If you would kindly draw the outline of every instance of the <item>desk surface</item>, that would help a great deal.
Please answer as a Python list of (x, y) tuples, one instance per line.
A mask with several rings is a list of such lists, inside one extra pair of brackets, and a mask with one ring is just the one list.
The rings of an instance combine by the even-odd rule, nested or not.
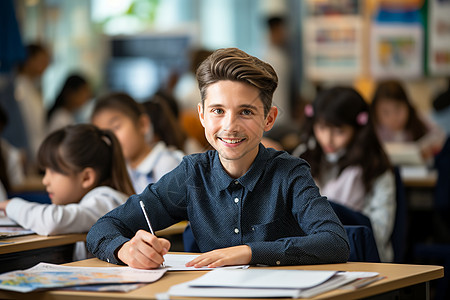
[(70, 244), (80, 241), (86, 241), (86, 234), (84, 233), (82, 234), (70, 234), (50, 236), (42, 236), (34, 234), (30, 235), (22, 236), (0, 239), (0, 255), (10, 253), (37, 249), (58, 246)]
[(404, 186), (408, 188), (433, 188), (436, 184), (438, 175), (436, 170), (428, 170), (424, 172), (422, 173), (424, 174), (410, 174), (407, 172), (401, 172), (401, 175)]
[[(377, 272), (388, 277), (365, 287), (354, 291), (344, 290), (335, 290), (317, 296), (312, 299), (352, 299), (371, 296), (440, 278), (444, 276), (444, 270), (442, 266), (419, 265), (393, 264), (371, 263), (349, 263), (342, 264), (314, 265), (301, 266), (273, 267), (275, 269), (292, 269), (325, 270), (366, 271)], [(167, 272), (161, 279), (154, 283), (148, 284), (143, 287), (127, 293), (95, 292), (57, 291), (38, 292), (27, 294), (21, 294), (10, 292), (0, 291), (0, 298), (5, 299), (31, 299), (35, 300), (42, 299), (85, 299), (85, 298), (101, 300), (110, 299), (122, 300), (125, 299), (155, 299), (156, 294), (165, 293), (173, 285), (192, 280), (202, 275), (208, 271), (186, 271), (182, 272)], [(66, 265), (81, 266), (109, 267), (116, 266), (96, 259), (91, 259), (72, 263)]]
[(175, 224), (169, 227), (155, 232), (156, 235), (159, 236), (165, 236), (177, 234), (182, 234), (188, 224), (188, 221), (182, 221), (180, 222)]

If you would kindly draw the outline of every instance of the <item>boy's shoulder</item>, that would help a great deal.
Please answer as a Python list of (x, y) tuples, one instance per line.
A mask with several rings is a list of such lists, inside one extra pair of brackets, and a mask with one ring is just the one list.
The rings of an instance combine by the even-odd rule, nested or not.
[(309, 166), (305, 160), (299, 157), (294, 156), (285, 151), (282, 151), (276, 150), (272, 148), (267, 148), (266, 151), (265, 160), (267, 161), (268, 165), (271, 165), (277, 167), (282, 167), (286, 169), (290, 169), (299, 166)]
[(183, 157), (183, 161), (189, 165), (194, 166), (211, 166), (214, 162), (217, 158), (218, 160), (217, 151), (215, 150), (207, 150), (207, 151), (199, 153), (189, 154), (191, 155), (186, 155)]

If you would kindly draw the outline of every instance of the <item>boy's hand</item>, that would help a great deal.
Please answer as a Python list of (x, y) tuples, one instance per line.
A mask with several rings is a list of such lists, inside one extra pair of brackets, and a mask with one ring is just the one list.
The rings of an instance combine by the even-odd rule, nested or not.
[(131, 240), (122, 245), (117, 254), (118, 258), (124, 263), (133, 268), (146, 269), (152, 269), (157, 268), (162, 264), (164, 260), (163, 256), (169, 251), (171, 245), (169, 241), (163, 238), (159, 238), (149, 232), (140, 229)]
[(236, 246), (227, 248), (219, 249), (204, 253), (199, 256), (186, 264), (187, 267), (210, 267), (212, 268), (230, 265), (242, 265), (249, 264), (251, 260), (252, 255), (251, 248), (246, 245)]

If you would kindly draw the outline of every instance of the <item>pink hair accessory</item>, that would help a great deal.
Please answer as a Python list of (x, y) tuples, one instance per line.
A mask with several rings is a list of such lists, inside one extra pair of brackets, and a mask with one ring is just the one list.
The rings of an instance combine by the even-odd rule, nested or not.
[(304, 112), (307, 117), (313, 117), (314, 115), (314, 110), (312, 105), (310, 104), (306, 104), (304, 108)]
[(359, 125), (363, 126), (367, 124), (369, 116), (368, 117), (368, 112), (364, 111), (362, 112), (361, 112), (357, 115), (356, 120)]

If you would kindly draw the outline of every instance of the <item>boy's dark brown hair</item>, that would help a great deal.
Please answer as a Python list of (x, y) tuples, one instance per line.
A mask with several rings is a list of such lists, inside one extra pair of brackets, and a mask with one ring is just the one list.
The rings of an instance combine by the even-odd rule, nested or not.
[(198, 84), (200, 90), (203, 106), (207, 95), (207, 87), (210, 85), (222, 80), (226, 80), (243, 82), (255, 87), (259, 90), (260, 98), (263, 103), (266, 117), (272, 105), (272, 100), (273, 94), (278, 84), (278, 78), (272, 66), (255, 57), (250, 55), (239, 49), (235, 48), (223, 48), (215, 51), (199, 65), (196, 73)]
[(79, 172), (88, 167), (93, 168), (96, 172), (98, 177), (95, 186), (99, 186), (104, 185), (109, 186), (129, 196), (135, 193), (134, 189), (128, 174), (120, 143), (112, 132), (108, 130), (102, 130), (91, 124), (80, 124), (76, 125), (71, 125), (55, 131), (45, 138), (38, 151), (38, 161), (41, 168), (49, 168), (61, 174), (70, 175)]

